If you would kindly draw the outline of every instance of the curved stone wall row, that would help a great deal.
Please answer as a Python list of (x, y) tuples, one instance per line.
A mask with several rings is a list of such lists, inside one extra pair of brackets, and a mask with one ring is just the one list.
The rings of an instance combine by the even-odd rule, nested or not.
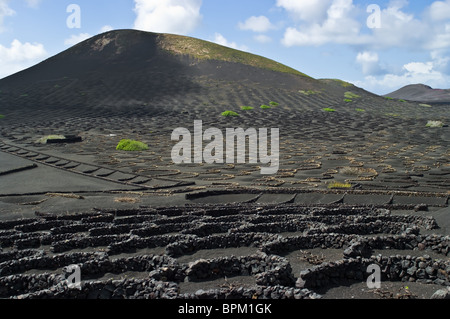
[(389, 257), (383, 256), (372, 256), (369, 258), (361, 258), (361, 257), (346, 259), (334, 262), (326, 262), (301, 272), (296, 284), (296, 288), (303, 288), (314, 289), (324, 287), (338, 286), (344, 283), (355, 282), (364, 282), (368, 275), (367, 270), (369, 265), (375, 264), (379, 266), (381, 270), (381, 281), (421, 282), (427, 284), (437, 284), (446, 286), (450, 286), (449, 276), (450, 270), (450, 261), (446, 260), (433, 260), (430, 256), (424, 255), (423, 257), (405, 256), (398, 255)]

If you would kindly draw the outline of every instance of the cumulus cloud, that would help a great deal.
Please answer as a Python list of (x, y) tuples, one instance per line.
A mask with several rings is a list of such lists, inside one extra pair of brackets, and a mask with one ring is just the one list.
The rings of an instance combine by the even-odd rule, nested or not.
[(274, 26), (267, 17), (263, 16), (253, 16), (249, 18), (244, 22), (240, 22), (238, 25), (241, 30), (249, 30), (255, 32), (263, 33), (268, 31), (275, 28), (274, 27)]
[(432, 2), (421, 15), (408, 14), (405, 9), (408, 4), (406, 0), (391, 0), (384, 9), (380, 10), (381, 28), (368, 29), (366, 22), (368, 18), (366, 8), (362, 8), (355, 5), (353, 0), (298, 1), (294, 0), (277, 0), (277, 5), (282, 7), (293, 15), (297, 16), (299, 20), (293, 25), (287, 27), (282, 42), (286, 47), (297, 46), (318, 46), (328, 44), (344, 44), (352, 46), (363, 47), (367, 50), (380, 50), (395, 47), (416, 50), (437, 50), (450, 47), (450, 0)]
[(428, 18), (434, 21), (439, 21), (446, 20), (450, 19), (450, 0), (445, 0), (447, 1), (436, 1), (432, 3), (428, 9), (427, 8), (426, 14)]
[(356, 62), (361, 66), (363, 74), (366, 75), (378, 75), (382, 73), (383, 73), (383, 69), (380, 65), (379, 55), (375, 52), (374, 52), (369, 51), (359, 52), (356, 58)]
[(408, 74), (426, 75), (433, 74), (433, 73), (437, 74), (439, 72), (434, 71), (433, 68), (433, 63), (431, 62), (425, 62), (427, 63), (421, 62), (412, 62), (407, 64), (406, 65), (405, 63), (404, 68)]
[(292, 15), (296, 19), (315, 23), (319, 23), (326, 19), (327, 15), (327, 11), (333, 0), (277, 0), (276, 5), (284, 9)]
[(433, 36), (429, 37), (428, 41), (425, 42), (424, 46), (426, 49), (433, 50), (438, 50), (443, 49), (450, 48), (450, 23), (446, 23), (440, 26), (436, 26), (435, 25), (434, 30), (430, 30), (433, 32)]
[[(432, 54), (432, 61), (422, 62), (411, 62), (404, 65), (399, 73), (389, 73), (381, 76), (371, 75), (366, 76), (363, 81), (355, 81), (354, 84), (365, 88), (375, 92), (383, 90), (382, 94), (387, 94), (400, 88), (407, 85), (421, 83), (437, 88), (442, 88), (447, 87), (450, 77), (441, 71), (440, 68), (443, 61), (437, 59), (433, 59), (434, 55)], [(448, 59), (444, 64), (448, 65)]]
[(134, 0), (135, 4), (134, 10), (137, 16), (134, 25), (135, 29), (152, 32), (180, 34), (186, 35), (193, 31), (200, 23), (202, 19), (202, 16), (200, 12), (202, 0)]
[(431, 51), (430, 55), (432, 59), (433, 63), (433, 68), (438, 71), (446, 74), (450, 74), (450, 54), (449, 50), (437, 50), (435, 51)]
[(41, 61), (47, 57), (47, 53), (43, 45), (38, 43), (21, 43), (19, 40), (15, 39), (8, 48), (7, 47), (0, 45), (0, 78), (7, 76), (29, 67)]
[(248, 48), (244, 45), (240, 46), (235, 42), (229, 42), (223, 35), (219, 33), (215, 33), (215, 37), (213, 41), (215, 43), (224, 46), (239, 50), (244, 51), (248, 51)]
[[(356, 51), (355, 62), (360, 67), (365, 79), (358, 82), (352, 82), (369, 90), (376, 91), (390, 89), (395, 90), (402, 86), (417, 83), (423, 83), (435, 87), (448, 87), (450, 80), (450, 0), (429, 1), (421, 12), (414, 12), (408, 8), (411, 2), (407, 0), (390, 0), (378, 11), (370, 13), (361, 2), (350, 0), (313, 0), (309, 1), (295, 0), (276, 0), (277, 6), (288, 12), (291, 19), (285, 22), (286, 27), (281, 42), (285, 47), (302, 46), (321, 46), (331, 44), (345, 45)], [(389, 49), (394, 49), (414, 54), (424, 52), (431, 53), (431, 59), (427, 61), (412, 61), (387, 67), (381, 59), (379, 53)], [(368, 22), (369, 15), (379, 14), (380, 28), (371, 28)]]
[(4, 18), (8, 16), (13, 16), (15, 13), (15, 11), (11, 9), (8, 5), (8, 0), (0, 0), (0, 32), (2, 32), (2, 27)]
[(387, 8), (381, 11), (381, 28), (373, 29), (373, 33), (367, 44), (374, 48), (382, 49), (387, 48), (396, 47), (416, 49), (419, 48), (423, 48), (430, 39), (434, 37), (432, 25), (418, 19), (412, 14), (408, 14), (402, 10), (404, 5), (407, 4), (403, 1), (393, 1)]
[(286, 47), (297, 46), (320, 46), (328, 43), (351, 44), (360, 44), (366, 41), (364, 37), (360, 37), (359, 33), (361, 29), (361, 24), (355, 18), (355, 7), (352, 0), (333, 0), (331, 4), (326, 11), (326, 17), (322, 23), (313, 23), (304, 25), (300, 28), (292, 27), (287, 28), (282, 42)]

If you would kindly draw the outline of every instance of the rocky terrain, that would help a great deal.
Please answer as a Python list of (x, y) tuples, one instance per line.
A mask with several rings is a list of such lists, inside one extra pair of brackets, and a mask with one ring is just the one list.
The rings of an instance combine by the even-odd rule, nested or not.
[[(0, 299), (224, 299), (427, 299), (448, 297), (450, 264), (449, 259), (449, 104), (428, 104), (378, 96), (340, 80), (317, 80), (270, 60), (195, 39), (126, 30), (120, 30), (98, 35), (27, 70), (0, 80), (0, 185)], [(261, 164), (239, 163), (174, 163), (170, 153), (175, 144), (170, 135), (179, 126), (194, 132), (194, 121), (200, 120), (206, 128), (279, 128), (279, 171), (272, 175), (261, 175)], [(131, 152), (115, 149), (122, 139), (138, 140), (148, 145), (146, 150)], [(368, 287), (369, 265), (380, 268), (381, 288)], [(71, 286), (75, 268), (80, 272), (80, 286)], [(239, 116), (223, 117), (225, 111), (235, 111)], [(443, 125), (429, 126), (430, 120)]]

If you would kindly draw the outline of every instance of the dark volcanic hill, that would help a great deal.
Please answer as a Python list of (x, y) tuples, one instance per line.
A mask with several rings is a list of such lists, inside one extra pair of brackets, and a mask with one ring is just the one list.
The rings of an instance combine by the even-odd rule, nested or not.
[(95, 36), (30, 68), (0, 80), (0, 113), (12, 120), (18, 117), (22, 122), (29, 117), (35, 120), (48, 111), (52, 111), (52, 117), (73, 117), (114, 116), (134, 111), (136, 115), (164, 114), (176, 111), (187, 111), (192, 106), (227, 108), (251, 105), (258, 107), (275, 99), (284, 99), (294, 93), (301, 98), (322, 100), (320, 108), (334, 106), (337, 98), (341, 103), (344, 93), (350, 89), (367, 94), (361, 90), (345, 82), (334, 80), (320, 81), (270, 59), (193, 38), (167, 34), (160, 34), (131, 30), (117, 30)]
[(440, 89), (434, 89), (429, 86), (422, 84), (415, 84), (406, 86), (385, 96), (398, 99), (404, 99), (404, 100), (420, 102), (435, 103), (450, 103), (450, 90)]
[[(320, 125), (329, 120), (332, 125), (357, 126), (357, 121), (367, 123), (367, 117), (421, 117), (424, 110), (416, 104), (400, 103), (375, 95), (344, 81), (327, 79), (317, 80), (287, 66), (266, 58), (190, 37), (145, 32), (133, 30), (117, 30), (95, 36), (64, 51), (32, 67), (0, 80), (0, 102), (1, 128), (7, 132), (6, 125), (26, 125), (36, 127), (49, 127), (55, 124), (92, 122), (92, 119), (123, 119), (131, 125), (135, 120), (144, 121), (158, 117), (167, 125), (169, 119), (174, 126), (180, 113), (185, 120), (202, 119), (215, 123), (223, 119), (222, 112), (229, 110), (238, 111), (242, 118), (254, 119), (279, 125), (289, 123), (294, 126), (315, 124)], [(268, 112), (259, 108), (272, 101), (279, 103), (278, 111)], [(241, 112), (241, 106), (252, 106), (255, 112)], [(294, 120), (286, 122), (287, 117)]]
[[(123, 107), (146, 107), (148, 112), (160, 112), (162, 107), (152, 108), (154, 102), (177, 96), (182, 97), (192, 93), (202, 97), (208, 89), (223, 82), (229, 83), (256, 84), (265, 87), (292, 89), (323, 87), (320, 83), (295, 70), (268, 59), (196, 39), (186, 37), (129, 30), (119, 30), (101, 34), (85, 41), (31, 68), (0, 80), (0, 101), (2, 114), (19, 110), (30, 112), (43, 108), (58, 110), (95, 113), (96, 108), (108, 112), (117, 111)], [(169, 110), (171, 105), (166, 105), (164, 109)]]

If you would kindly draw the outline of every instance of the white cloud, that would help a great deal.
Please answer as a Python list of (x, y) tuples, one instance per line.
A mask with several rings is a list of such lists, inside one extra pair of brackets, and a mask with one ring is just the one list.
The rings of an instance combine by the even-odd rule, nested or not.
[(161, 33), (170, 33), (187, 35), (191, 32), (200, 24), (202, 17), (200, 11), (202, 3), (202, 0), (134, 0), (135, 4), (134, 10), (137, 16), (133, 28), (145, 31)]
[(267, 17), (263, 16), (253, 16), (249, 18), (243, 23), (241, 21), (238, 25), (241, 30), (250, 30), (255, 32), (259, 32), (261, 33), (266, 32), (272, 29), (274, 29), (274, 26)]
[(402, 9), (405, 4), (405, 1), (392, 1), (388, 7), (381, 12), (381, 28), (373, 29), (373, 33), (369, 42), (368, 43), (371, 47), (381, 49), (393, 47), (411, 48), (413, 49), (422, 48), (429, 39), (434, 37), (434, 35), (430, 25), (418, 19), (412, 14), (405, 13)]
[(30, 67), (38, 62), (42, 61), (47, 56), (47, 52), (42, 44), (36, 43), (32, 44), (27, 42), (22, 44), (19, 40), (15, 39), (11, 44), (10, 47), (7, 47), (0, 45), (0, 78), (7, 76), (22, 70), (26, 68)]
[[(439, 70), (441, 66), (442, 61), (434, 59), (435, 55), (432, 54), (432, 61), (422, 62), (411, 62), (404, 65), (398, 74), (389, 73), (382, 76), (370, 75), (366, 76), (363, 81), (353, 81), (355, 85), (363, 87), (368, 90), (374, 92), (378, 91), (379, 92), (383, 90), (385, 94), (389, 93), (407, 85), (420, 83), (429, 85), (429, 86), (437, 88), (442, 87), (447, 87), (450, 79), (447, 75)], [(448, 60), (444, 63), (447, 64)]]
[(248, 51), (248, 49), (245, 45), (239, 46), (237, 43), (233, 42), (229, 42), (223, 35), (219, 33), (215, 33), (215, 37), (213, 41), (215, 43), (224, 46), (239, 50), (244, 51)]
[(64, 44), (66, 45), (73, 46), (81, 42), (90, 38), (92, 36), (88, 33), (81, 33), (77, 35), (72, 35), (70, 38), (66, 39), (65, 38)]
[(2, 32), (2, 26), (4, 18), (5, 17), (9, 16), (13, 16), (15, 13), (15, 11), (11, 9), (8, 5), (8, 0), (0, 0), (0, 32)]
[(438, 71), (443, 73), (448, 74), (450, 73), (450, 53), (446, 50), (438, 50), (434, 51), (430, 51), (432, 52), (430, 54), (433, 61), (433, 65), (434, 69)]
[(446, 24), (440, 26), (436, 26), (432, 31), (434, 35), (429, 37), (428, 41), (425, 42), (424, 46), (426, 49), (433, 50), (438, 50), (443, 49), (450, 48), (450, 23), (446, 23)]
[(365, 52), (360, 52), (357, 56), (357, 62), (362, 63), (377, 63), (379, 60), (378, 54), (374, 52), (364, 51)]
[(285, 32), (282, 42), (286, 47), (297, 46), (317, 46), (329, 43), (350, 44), (360, 44), (367, 40), (363, 37), (359, 36), (361, 25), (355, 18), (355, 7), (352, 0), (333, 0), (326, 12), (327, 18), (321, 23), (313, 23), (300, 28), (288, 27)]
[(327, 11), (332, 1), (333, 0), (277, 0), (276, 6), (281, 7), (290, 13), (294, 18), (306, 21), (317, 23), (321, 22), (326, 19), (327, 15)]
[(262, 34), (254, 36), (254, 38), (257, 42), (262, 43), (268, 43), (272, 42), (272, 38), (266, 35)]
[(377, 75), (383, 72), (383, 70), (379, 63), (379, 57), (377, 53), (369, 51), (359, 52), (356, 58), (356, 62), (361, 65), (363, 74), (366, 75)]
[(429, 19), (436, 21), (446, 20), (450, 19), (450, 0), (445, 0), (447, 1), (437, 1), (433, 2), (427, 10), (426, 13)]
[(286, 28), (282, 42), (286, 47), (297, 46), (318, 46), (328, 44), (341, 44), (362, 47), (366, 50), (380, 50), (390, 48), (404, 48), (414, 50), (437, 50), (450, 48), (450, 0), (432, 2), (422, 13), (417, 15), (406, 12), (405, 8), (409, 2), (405, 0), (391, 0), (385, 8), (381, 10), (381, 27), (368, 30), (366, 23), (368, 17), (365, 8), (355, 5), (353, 0), (331, 0), (319, 1), (277, 0), (277, 5), (282, 7), (292, 14), (297, 16), (301, 20)]
[(427, 63), (421, 62), (410, 62), (412, 63), (405, 64), (404, 67), (408, 74), (428, 75), (433, 73), (437, 73), (433, 70), (433, 63), (431, 62), (425, 62)]

